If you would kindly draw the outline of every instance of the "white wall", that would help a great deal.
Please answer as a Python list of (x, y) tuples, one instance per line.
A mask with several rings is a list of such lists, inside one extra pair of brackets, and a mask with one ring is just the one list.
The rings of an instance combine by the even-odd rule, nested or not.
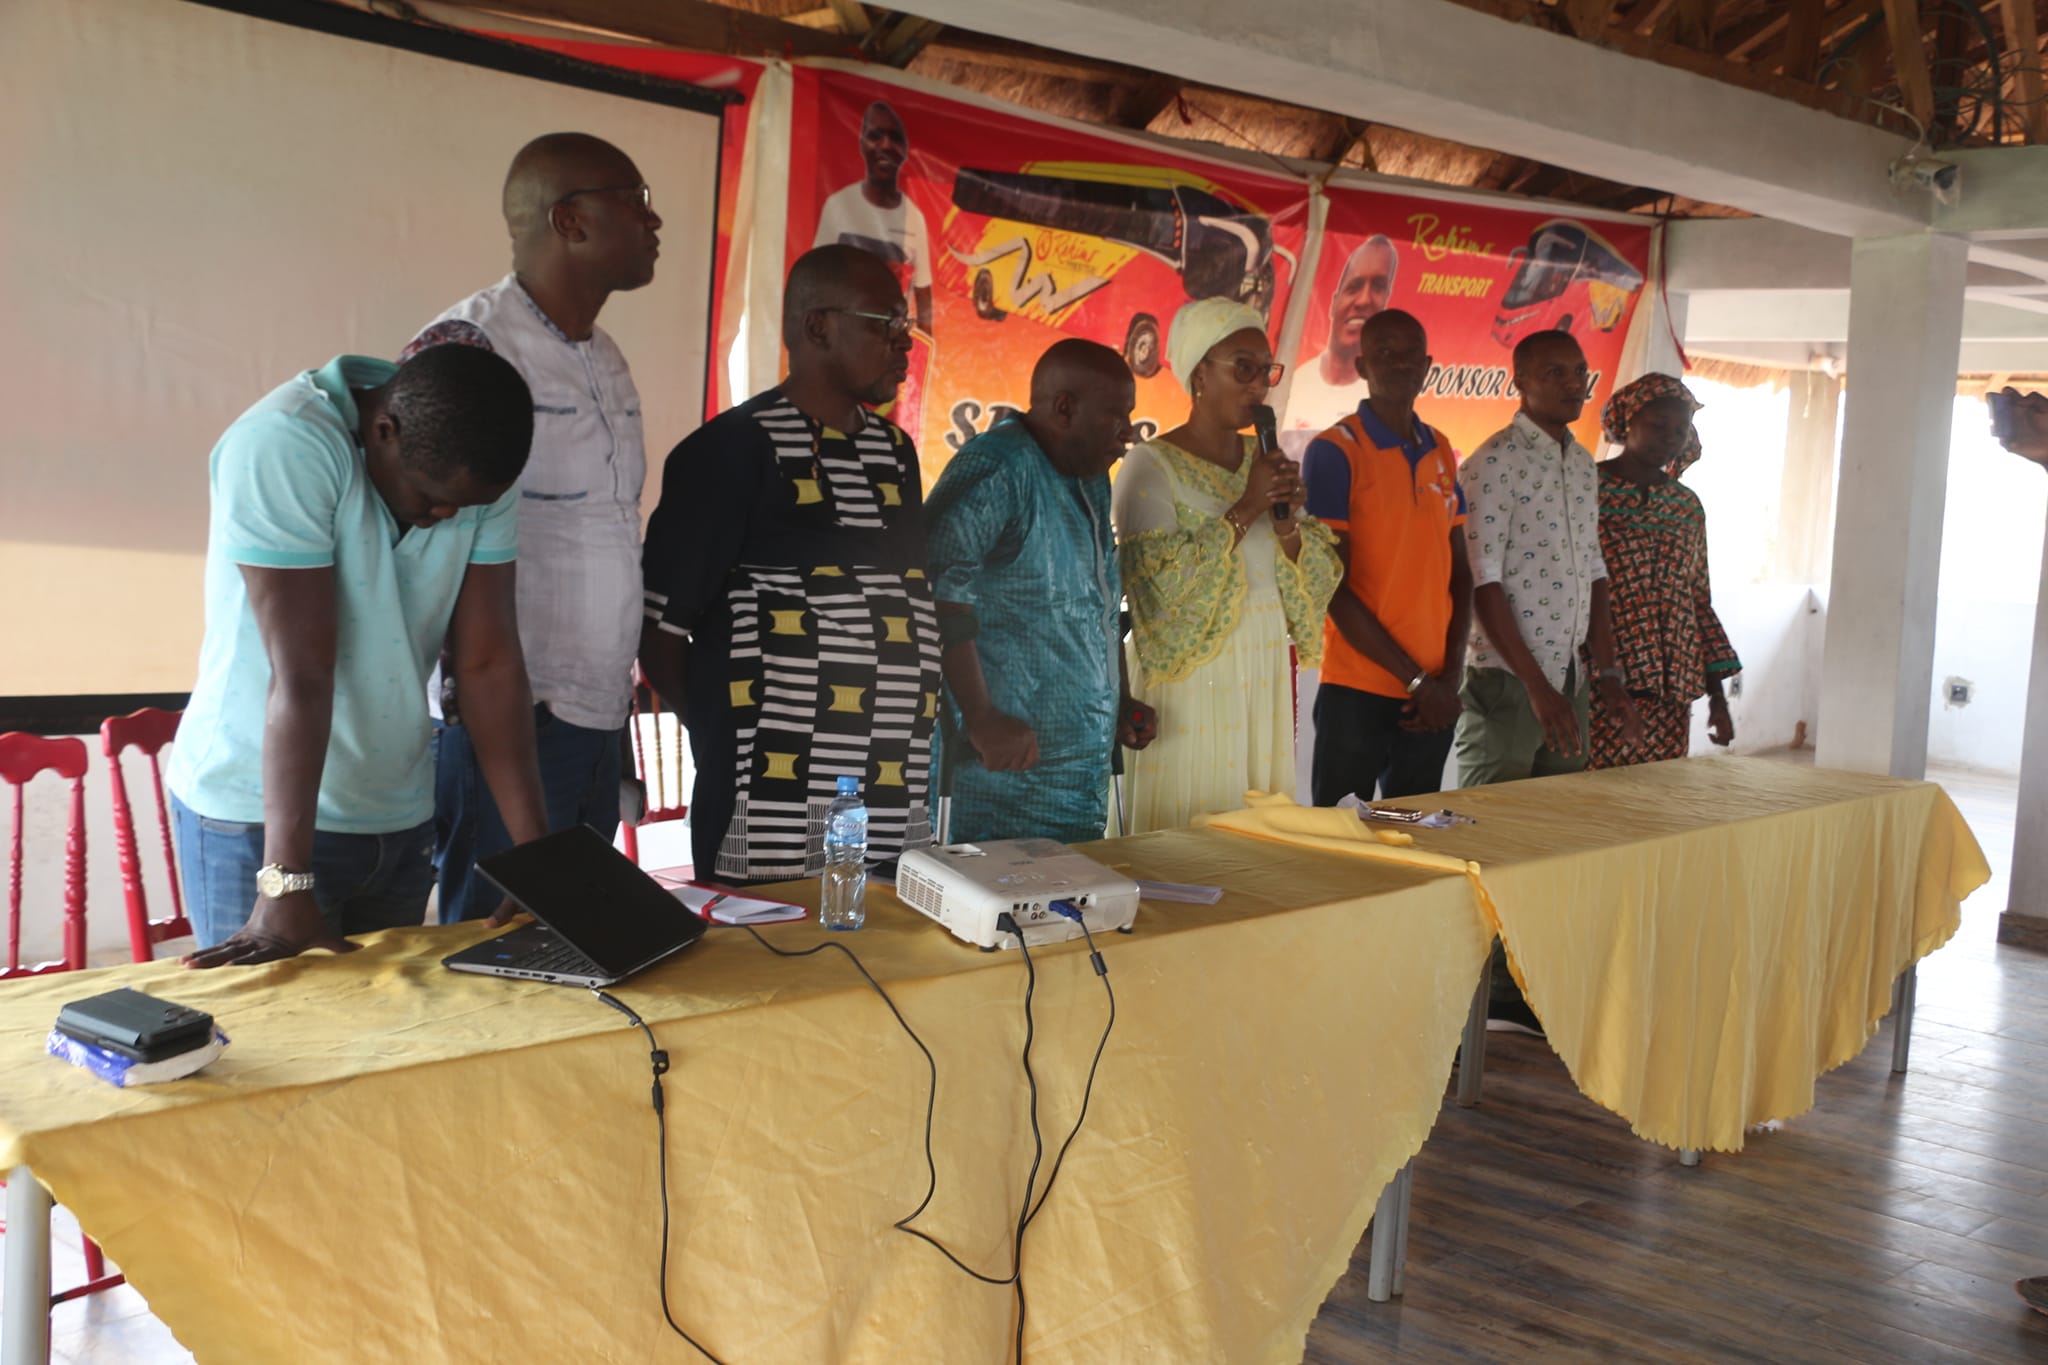
[[(2048, 524), (2048, 481), (2039, 469), (2008, 454), (1989, 437), (1986, 409), (1979, 399), (1958, 399), (1952, 431), (1928, 745), (1928, 761), (2012, 773), (2019, 771), (2035, 606), (2039, 585), (2044, 526)], [(1946, 681), (1957, 677), (1972, 683), (1972, 699), (1966, 707), (1948, 704)]]
[(654, 284), (614, 300), (602, 320), (636, 366), (653, 480), (668, 448), (700, 422), (707, 339), (719, 121), (701, 113), (487, 70), (171, 0), (96, 0), (89, 4), (0, 4), (0, 243), (10, 248), (0, 276), (0, 404), (9, 414), (0, 502), (0, 695), (181, 691), (190, 687), (200, 639), (208, 451), (231, 420), (276, 385), (345, 351), (393, 356), (429, 318), (506, 273), (510, 251), (499, 203), (505, 169), (518, 147), (537, 134), (573, 128), (609, 138), (636, 158), (664, 218), (663, 254)]
[[(2019, 768), (2030, 647), (2048, 502), (2048, 478), (1995, 445), (1981, 399), (1958, 398), (1953, 413), (1927, 761), (2011, 773)], [(1784, 745), (1801, 718), (1814, 729), (1825, 622), (1826, 585), (1811, 585), (1811, 602), (1800, 605), (1809, 585), (1760, 581), (1775, 548), (1786, 398), (1694, 381), (1694, 390), (1709, 404), (1699, 418), (1708, 456), (1687, 478), (1707, 507), (1717, 607), (1747, 666), (1742, 697), (1733, 704), (1739, 752)], [(1946, 684), (1951, 677), (1972, 683), (1972, 699), (1965, 707), (1948, 704)], [(1704, 710), (1695, 717), (1695, 752), (1705, 748)]]
[[(1735, 753), (1761, 753), (1792, 745), (1803, 720), (1810, 731), (1817, 706), (1820, 651), (1825, 629), (1824, 589), (1785, 583), (1740, 584), (1715, 588), (1716, 609), (1745, 666), (1730, 699), (1730, 711), (1736, 730)], [(1695, 754), (1715, 752), (1707, 736), (1707, 709), (1703, 701), (1694, 707), (1692, 749)]]

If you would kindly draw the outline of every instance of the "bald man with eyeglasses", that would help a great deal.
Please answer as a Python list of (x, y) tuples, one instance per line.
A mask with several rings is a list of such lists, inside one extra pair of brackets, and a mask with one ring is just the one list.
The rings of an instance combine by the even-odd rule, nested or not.
[(858, 248), (827, 244), (799, 257), (785, 285), (782, 329), (790, 365), (785, 382), (714, 418), (669, 453), (644, 552), (645, 615), (640, 658), (647, 679), (684, 718), (696, 771), (690, 814), (696, 876), (732, 883), (785, 880), (823, 871), (822, 830), (840, 776), (858, 780), (869, 814), (869, 856), (879, 863), (931, 842), (928, 770), (940, 691), (940, 639), (927, 572), (920, 465), (911, 437), (881, 414), (907, 376), (911, 324), (902, 288), (885, 260)]
[[(447, 310), (414, 339), (404, 355), (446, 343), (495, 350), (518, 370), (533, 392), (534, 449), (519, 486), (518, 622), (535, 704), (536, 733), (550, 831), (586, 824), (610, 836), (620, 822), (624, 743), (640, 617), (640, 499), (646, 471), (641, 400), (624, 355), (596, 320), (613, 293), (642, 289), (654, 279), (662, 222), (639, 170), (626, 152), (586, 133), (557, 133), (534, 139), (515, 155), (505, 179), (502, 205), (513, 254), (510, 274)], [(489, 915), (501, 901), (475, 870), (475, 862), (510, 846), (510, 837), (481, 772), (446, 658), (435, 697), (436, 853), (443, 923)]]

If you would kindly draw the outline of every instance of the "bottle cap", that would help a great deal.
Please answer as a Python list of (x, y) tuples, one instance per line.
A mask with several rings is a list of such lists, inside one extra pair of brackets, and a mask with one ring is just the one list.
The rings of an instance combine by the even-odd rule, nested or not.
[(856, 777), (849, 775), (842, 775), (837, 778), (837, 794), (842, 796), (859, 794), (859, 782)]

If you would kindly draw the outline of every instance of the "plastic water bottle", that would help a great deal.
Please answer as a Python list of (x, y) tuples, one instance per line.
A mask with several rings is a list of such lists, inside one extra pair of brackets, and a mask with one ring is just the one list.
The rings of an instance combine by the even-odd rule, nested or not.
[(821, 878), (820, 923), (828, 929), (857, 930), (864, 926), (868, 812), (859, 793), (859, 779), (844, 774), (837, 779), (837, 795), (831, 806), (824, 834), (825, 868)]

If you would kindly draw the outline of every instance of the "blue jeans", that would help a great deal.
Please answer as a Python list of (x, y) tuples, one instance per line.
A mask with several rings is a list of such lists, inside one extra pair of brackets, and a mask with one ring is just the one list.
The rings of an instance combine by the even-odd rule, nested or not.
[[(439, 917), (444, 924), (489, 916), (502, 901), (502, 893), (475, 870), (475, 862), (511, 847), (511, 839), (486, 784), (466, 727), (436, 722), (433, 740), (436, 794), (434, 861), (440, 876)], [(623, 730), (599, 730), (578, 726), (555, 717), (544, 703), (535, 709), (535, 731), (549, 832), (586, 824), (610, 840), (619, 825)]]
[[(321, 913), (336, 933), (346, 936), (422, 924), (433, 880), (431, 821), (408, 830), (382, 834), (342, 834), (316, 830), (312, 851), (313, 893)], [(174, 832), (186, 909), (200, 947), (214, 947), (247, 923), (258, 897), (254, 877), (264, 864), (264, 830), (262, 824), (221, 821), (202, 816), (172, 796)]]

